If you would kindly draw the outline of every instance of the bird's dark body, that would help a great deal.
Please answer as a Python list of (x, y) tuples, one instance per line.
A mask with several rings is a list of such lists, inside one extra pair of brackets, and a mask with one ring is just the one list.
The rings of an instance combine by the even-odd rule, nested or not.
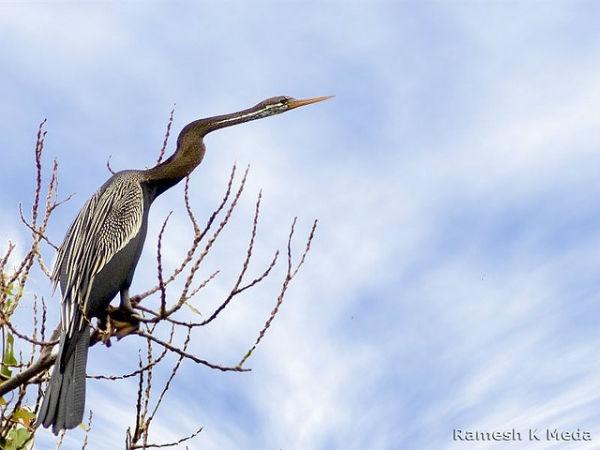
[(112, 176), (86, 203), (71, 226), (59, 250), (52, 277), (53, 283), (61, 287), (61, 321), (62, 329), (57, 359), (35, 425), (52, 426), (53, 432), (76, 427), (82, 421), (85, 403), (86, 364), (90, 337), (89, 319), (95, 317), (103, 318), (110, 303), (119, 292), (121, 296), (121, 309), (133, 315), (128, 292), (145, 241), (149, 209), (155, 198), (190, 174), (201, 162), (206, 152), (202, 137), (215, 130), (281, 113), (294, 108), (323, 100), (330, 97), (298, 100), (288, 97), (274, 97), (245, 110), (230, 114), (197, 120), (186, 125), (178, 136), (176, 151), (164, 162), (146, 170), (123, 171)]
[[(131, 284), (136, 266), (142, 251), (146, 235), (148, 214), (151, 203), (154, 199), (150, 194), (150, 190), (140, 183), (145, 194), (143, 203), (142, 226), (132, 239), (108, 261), (104, 267), (96, 274), (89, 297), (87, 313), (88, 317), (97, 317), (104, 312), (111, 301), (123, 288), (128, 288)], [(64, 292), (67, 278), (65, 263), (60, 269), (60, 283), (61, 291)], [(101, 195), (105, 191), (107, 186), (118, 177), (123, 176), (123, 171), (112, 176), (98, 191)]]
[[(143, 193), (141, 226), (137, 232), (125, 245), (122, 249), (117, 252), (95, 276), (90, 295), (87, 313), (89, 317), (97, 317), (103, 313), (113, 298), (123, 289), (129, 288), (132, 282), (136, 266), (141, 255), (146, 236), (149, 210), (151, 205), (155, 198), (155, 189), (144, 182), (138, 182)], [(123, 171), (114, 175), (98, 190), (102, 194), (110, 184), (120, 177), (131, 175), (136, 175), (138, 171)], [(67, 277), (63, 271), (66, 265), (62, 264), (60, 282), (63, 293), (65, 289), (64, 283)]]
[[(73, 428), (81, 422), (85, 404), (85, 373), (90, 333), (90, 327), (85, 323), (70, 336), (65, 330), (61, 332), (59, 355), (38, 419), (44, 426), (52, 425), (55, 433), (64, 428)], [(94, 195), (102, 197), (113, 183), (117, 183), (124, 177), (130, 178), (134, 183), (138, 183), (142, 193), (140, 208), (142, 217), (140, 225), (134, 236), (117, 252), (111, 257), (93, 279), (85, 310), (86, 317), (90, 319), (94, 317), (103, 317), (110, 302), (120, 292), (128, 290), (132, 282), (135, 270), (142, 251), (146, 235), (149, 209), (156, 196), (157, 188), (144, 181), (140, 181), (139, 171), (123, 171), (112, 176)], [(65, 238), (65, 248), (63, 262), (59, 268), (58, 279), (63, 296), (68, 295), (69, 289), (67, 285), (69, 278), (67, 262), (71, 259), (74, 248), (70, 236), (74, 229), (72, 226)], [(89, 206), (88, 202), (84, 208)]]

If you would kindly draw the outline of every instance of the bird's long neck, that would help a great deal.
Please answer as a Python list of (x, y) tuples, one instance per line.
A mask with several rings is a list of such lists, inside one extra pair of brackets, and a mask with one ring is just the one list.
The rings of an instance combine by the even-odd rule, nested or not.
[(204, 136), (213, 131), (271, 115), (270, 111), (262, 105), (229, 114), (211, 117), (194, 121), (185, 126), (179, 135), (177, 142), (177, 149), (169, 158), (162, 163), (144, 172), (146, 181), (156, 186), (158, 190), (157, 195), (176, 184), (192, 172), (201, 162), (205, 153)]

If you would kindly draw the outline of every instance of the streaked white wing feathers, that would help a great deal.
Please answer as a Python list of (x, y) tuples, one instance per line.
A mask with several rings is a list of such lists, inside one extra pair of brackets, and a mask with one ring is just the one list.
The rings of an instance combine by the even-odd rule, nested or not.
[(88, 314), (88, 301), (95, 277), (109, 261), (135, 237), (141, 228), (143, 215), (143, 191), (137, 178), (130, 176), (117, 176), (104, 190), (96, 193), (86, 203), (71, 226), (59, 251), (52, 275), (52, 280), (55, 286), (59, 283), (61, 276), (66, 276), (61, 302), (61, 328), (71, 336), (75, 330), (83, 326), (84, 318), (81, 314), (81, 310)]

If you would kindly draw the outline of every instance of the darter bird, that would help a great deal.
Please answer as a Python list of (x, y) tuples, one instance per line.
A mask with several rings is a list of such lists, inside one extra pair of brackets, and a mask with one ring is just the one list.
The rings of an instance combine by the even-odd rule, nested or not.
[(330, 98), (329, 96), (300, 100), (284, 96), (267, 99), (250, 108), (234, 113), (197, 120), (186, 125), (178, 136), (176, 150), (167, 160), (147, 170), (127, 170), (116, 173), (87, 201), (70, 227), (58, 252), (52, 275), (53, 286), (61, 285), (61, 330), (58, 354), (36, 423), (51, 428), (56, 435), (60, 430), (74, 428), (82, 422), (85, 403), (86, 367), (90, 335), (90, 319), (96, 317), (102, 320), (112, 299), (120, 292), (120, 309), (135, 321), (135, 317), (129, 297), (129, 290), (146, 236), (149, 209), (156, 197), (182, 180), (200, 164), (205, 154), (204, 136), (215, 130), (274, 115)]

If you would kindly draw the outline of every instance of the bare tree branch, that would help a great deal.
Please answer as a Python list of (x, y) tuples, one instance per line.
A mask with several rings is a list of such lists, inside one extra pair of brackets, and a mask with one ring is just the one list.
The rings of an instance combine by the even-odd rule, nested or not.
[[(147, 423), (148, 428), (150, 424), (158, 410), (166, 393), (168, 390), (184, 358), (184, 355), (180, 354), (179, 358), (174, 366), (170, 375), (161, 392), (158, 399), (152, 412), (148, 418)], [(187, 335), (183, 345), (182, 351), (186, 353), (190, 340), (192, 330), (188, 329)]]
[(109, 155), (109, 156), (106, 163), (106, 167), (111, 174), (114, 175), (116, 173), (112, 168), (110, 162), (111, 156), (113, 155)]
[[(34, 377), (51, 367), (57, 356), (51, 354), (51, 347), (46, 347), (45, 350), (36, 362), (4, 382), (0, 384), (0, 397), (20, 386), (25, 384)], [(55, 340), (58, 336), (60, 331), (60, 326), (57, 326), (51, 337)]]
[(284, 296), (292, 279), (293, 279), (304, 262), (307, 254), (310, 249), (316, 230), (317, 224), (317, 220), (314, 221), (309, 237), (308, 237), (305, 249), (296, 267), (292, 272), (292, 266), (291, 243), (297, 219), (295, 216), (292, 224), (288, 240), (288, 269), (275, 307), (272, 311), (264, 326), (260, 332), (254, 344), (240, 361), (237, 367), (241, 367), (251, 355), (263, 338), (267, 330), (270, 326), (280, 307), (283, 301)]
[(156, 162), (158, 164), (161, 162), (164, 156), (169, 138), (174, 115), (174, 106), (170, 113), (170, 115), (167, 126), (163, 143), (161, 149), (160, 149), (158, 158)]
[(87, 446), (88, 442), (88, 438), (91, 427), (93, 415), (93, 411), (90, 410), (87, 427), (85, 430), (85, 435), (81, 450), (85, 450)]
[(143, 449), (152, 448), (160, 448), (173, 447), (190, 440), (197, 436), (201, 432), (203, 431), (203, 427), (201, 427), (191, 434), (174, 442), (161, 444), (154, 444), (134, 445), (127, 448), (132, 450), (136, 449), (145, 448)]
[(13, 334), (26, 341), (34, 345), (41, 346), (54, 346), (59, 341), (55, 340), (47, 342), (38, 340), (33, 337), (30, 337), (24, 334), (19, 332), (2, 311), (0, 309), (0, 325), (6, 325), (10, 329)]
[[(189, 301), (215, 279), (220, 270), (214, 270), (201, 281), (202, 264), (232, 217), (246, 185), (249, 168), (248, 166), (234, 189), (236, 168), (234, 164), (229, 177), (225, 194), (202, 228), (192, 208), (189, 181), (187, 177), (183, 194), (186, 213), (193, 229), (193, 235), (189, 248), (174, 269), (167, 269), (163, 260), (166, 227), (172, 212), (166, 217), (158, 234), (156, 245), (157, 276), (154, 287), (131, 298), (134, 306), (141, 314), (140, 328), (124, 328), (117, 309), (110, 307), (107, 329), (92, 322), (93, 318), (82, 315), (92, 330), (90, 346), (100, 342), (110, 347), (112, 337), (122, 338), (129, 334), (139, 336), (146, 341), (145, 362), (140, 355), (138, 369), (121, 375), (88, 375), (89, 378), (114, 382), (138, 377), (135, 427), (126, 428), (126, 449), (173, 447), (192, 439), (201, 432), (202, 428), (176, 441), (165, 443), (148, 443), (149, 431), (164, 403), (164, 399), (176, 380), (182, 363), (185, 359), (218, 371), (245, 372), (251, 369), (242, 367), (264, 336), (278, 312), (290, 283), (304, 263), (316, 230), (316, 220), (297, 264), (293, 265), (291, 245), (297, 219), (292, 224), (287, 244), (287, 271), (274, 307), (251, 348), (235, 367), (225, 366), (208, 361), (189, 351), (192, 334), (197, 327), (207, 326), (223, 313), (235, 297), (248, 292), (272, 274), (281, 253), (275, 250), (273, 257), (263, 271), (251, 278), (248, 274), (257, 241), (262, 192), (258, 193), (246, 250), (234, 282), (214, 311), (204, 320), (185, 320), (177, 314), (185, 304), (197, 315), (201, 315)], [(57, 343), (61, 328), (58, 324), (47, 341), (47, 309), (44, 299), (33, 294), (31, 325), (16, 327), (11, 318), (25, 292), (25, 287), (34, 267), (50, 278), (51, 272), (44, 262), (43, 251), (58, 248), (46, 235), (51, 216), (56, 208), (72, 197), (59, 201), (58, 182), (58, 165), (55, 158), (42, 198), (43, 178), (42, 156), (46, 134), (44, 120), (38, 127), (35, 149), (35, 167), (36, 171), (30, 220), (19, 204), (19, 214), (22, 222), (31, 234), (31, 241), (25, 249), (24, 256), (8, 271), (9, 258), (14, 256), (15, 244), (9, 241), (6, 251), (0, 258), (0, 330), (2, 334), (2, 351), (6, 349), (8, 340), (18, 342), (19, 361), (12, 358), (2, 361), (3, 381), (0, 385), (0, 396), (9, 403), (0, 406), (0, 438), (5, 437), (15, 424), (5, 418), (23, 413), (23, 403), (27, 401), (28, 386), (34, 386), (36, 395), (33, 410), (37, 412), (41, 404), (43, 384), (56, 357), (51, 351)], [(162, 377), (154, 377), (154, 369), (171, 363), (170, 374), (160, 387)], [(173, 120), (173, 108), (157, 163), (163, 160)], [(86, 433), (82, 443), (82, 450), (86, 450), (92, 418), (90, 413)], [(173, 282), (179, 278), (183, 285), (172, 298)], [(158, 337), (165, 334), (165, 325), (171, 328), (168, 340)], [(64, 433), (60, 433), (57, 448), (62, 444)], [(176, 355), (175, 362), (165, 356), (169, 354)], [(140, 301), (153, 296), (146, 305)], [(114, 174), (108, 158), (106, 166)], [(24, 360), (22, 351), (29, 352)], [(33, 439), (33, 430), (28, 438)]]
[(204, 365), (213, 369), (224, 371), (228, 371), (241, 372), (250, 371), (250, 369), (246, 369), (239, 367), (231, 367), (223, 366), (211, 363), (207, 361), (197, 357), (194, 355), (186, 352), (142, 330), (138, 330), (135, 334), (136, 334), (150, 340), (175, 353), (199, 364)]
[[(170, 277), (164, 282), (164, 286), (166, 286), (175, 280), (192, 259), (199, 244), (210, 229), (216, 218), (220, 213), (226, 204), (229, 198), (231, 191), (236, 169), (236, 166), (234, 165), (230, 174), (226, 192), (221, 202), (215, 211), (211, 215), (203, 231), (199, 233), (195, 233), (192, 244), (180, 266), (176, 269)], [(132, 304), (139, 303), (142, 299), (146, 298), (160, 290), (160, 285), (158, 285), (153, 288), (141, 294), (131, 297)]]
[(159, 233), (158, 239), (157, 250), (157, 258), (158, 280), (159, 285), (161, 293), (160, 316), (164, 315), (166, 311), (166, 291), (163, 278), (162, 259), (162, 255), (161, 251), (162, 247), (162, 240), (163, 236), (168, 220), (172, 213), (172, 210), (166, 217)]

